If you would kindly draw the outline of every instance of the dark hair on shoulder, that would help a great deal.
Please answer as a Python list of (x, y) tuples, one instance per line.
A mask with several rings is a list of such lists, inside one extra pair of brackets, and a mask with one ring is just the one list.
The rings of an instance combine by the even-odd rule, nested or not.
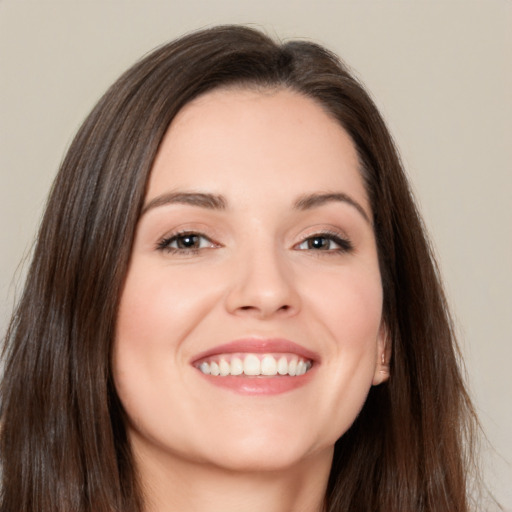
[(392, 345), (390, 382), (372, 388), (356, 423), (337, 441), (326, 501), (326, 511), (393, 511), (464, 512), (471, 509), (467, 492), (467, 474), (476, 419), (459, 370), (457, 347), (436, 264), (391, 136), (370, 96), (336, 55), (311, 42), (293, 41), (279, 44), (260, 32), (243, 26), (220, 26), (187, 35), (155, 50), (122, 75), (105, 94), (82, 125), (70, 147), (51, 190), (24, 290), (6, 335), (0, 438), (2, 477), (0, 512), (141, 512), (142, 496), (124, 425), (124, 415), (113, 384), (110, 363), (119, 300), (126, 274), (133, 240), (154, 158), (167, 128), (179, 110), (192, 99), (214, 88), (236, 86), (291, 89), (313, 99), (341, 124), (354, 141), (372, 208), (384, 293), (384, 316)]

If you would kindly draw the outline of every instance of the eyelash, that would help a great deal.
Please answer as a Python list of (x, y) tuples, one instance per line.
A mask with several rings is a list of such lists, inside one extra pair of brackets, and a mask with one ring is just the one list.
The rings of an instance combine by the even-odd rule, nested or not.
[[(198, 232), (190, 231), (176, 233), (164, 238), (157, 243), (156, 249), (160, 251), (164, 251), (171, 254), (178, 254), (183, 255), (196, 254), (205, 249), (214, 248), (220, 246), (205, 235)], [(354, 248), (352, 242), (347, 238), (341, 237), (339, 233), (326, 231), (309, 235), (301, 240), (301, 241), (293, 247), (299, 250), (306, 250), (315, 253), (324, 253), (327, 255), (333, 255), (352, 252)], [(302, 249), (299, 249), (300, 246), (315, 239), (321, 239), (333, 242), (339, 247), (332, 249), (324, 249), (320, 248), (316, 249), (310, 247)], [(188, 237), (196, 237), (203, 241), (207, 241), (208, 245), (201, 247), (171, 247), (171, 244), (178, 243), (180, 239), (185, 239)]]
[(308, 250), (314, 253), (324, 253), (327, 255), (338, 255), (344, 253), (352, 253), (354, 248), (352, 242), (348, 238), (340, 236), (337, 232), (324, 231), (322, 232), (316, 233), (307, 236), (294, 247), (298, 247), (307, 242), (316, 239), (321, 239), (333, 242), (339, 246), (334, 249), (301, 249), (304, 250)]
[[(164, 251), (168, 253), (184, 255), (195, 254), (204, 249), (213, 248), (218, 246), (205, 235), (194, 231), (185, 231), (176, 233), (164, 238), (157, 243), (156, 249), (160, 251)], [(208, 242), (208, 246), (204, 247), (189, 247), (191, 248), (183, 247), (171, 247), (171, 244), (187, 237), (196, 237), (202, 240), (206, 240)]]

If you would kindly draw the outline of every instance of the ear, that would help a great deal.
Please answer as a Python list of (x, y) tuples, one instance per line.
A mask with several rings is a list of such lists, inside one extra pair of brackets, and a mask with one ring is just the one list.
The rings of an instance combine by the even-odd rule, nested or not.
[(380, 328), (377, 340), (377, 359), (375, 368), (375, 372), (372, 383), (374, 385), (379, 385), (389, 380), (390, 374), (391, 344), (389, 333), (387, 326), (383, 323)]

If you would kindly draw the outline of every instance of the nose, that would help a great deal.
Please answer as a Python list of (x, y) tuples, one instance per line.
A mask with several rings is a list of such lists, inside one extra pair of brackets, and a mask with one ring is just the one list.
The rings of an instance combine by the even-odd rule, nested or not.
[(239, 256), (231, 274), (229, 291), (226, 300), (226, 308), (229, 313), (241, 316), (249, 316), (260, 319), (266, 319), (276, 316), (283, 317), (296, 315), (300, 309), (300, 299), (290, 262), (276, 251), (259, 251), (250, 255)]

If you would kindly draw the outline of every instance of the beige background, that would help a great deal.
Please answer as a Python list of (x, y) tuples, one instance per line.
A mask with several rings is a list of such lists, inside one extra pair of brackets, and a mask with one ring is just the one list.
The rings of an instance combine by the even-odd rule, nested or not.
[(0, 0), (0, 329), (3, 333), (14, 298), (20, 291), (25, 268), (18, 263), (29, 251), (51, 181), (73, 133), (104, 89), (136, 59), (154, 47), (186, 31), (218, 23), (251, 23), (283, 38), (303, 36), (324, 43), (343, 57), (369, 87), (396, 137), (436, 247), (462, 339), (472, 391), (482, 421), (496, 454), (487, 453), (486, 474), (490, 485), (506, 509), (512, 510), (512, 396), (510, 378), (512, 371), (512, 175), (510, 166), (512, 139), (512, 0), (419, 1), (349, 1), (209, 0), (165, 1), (149, 0), (102, 1), (82, 0)]

